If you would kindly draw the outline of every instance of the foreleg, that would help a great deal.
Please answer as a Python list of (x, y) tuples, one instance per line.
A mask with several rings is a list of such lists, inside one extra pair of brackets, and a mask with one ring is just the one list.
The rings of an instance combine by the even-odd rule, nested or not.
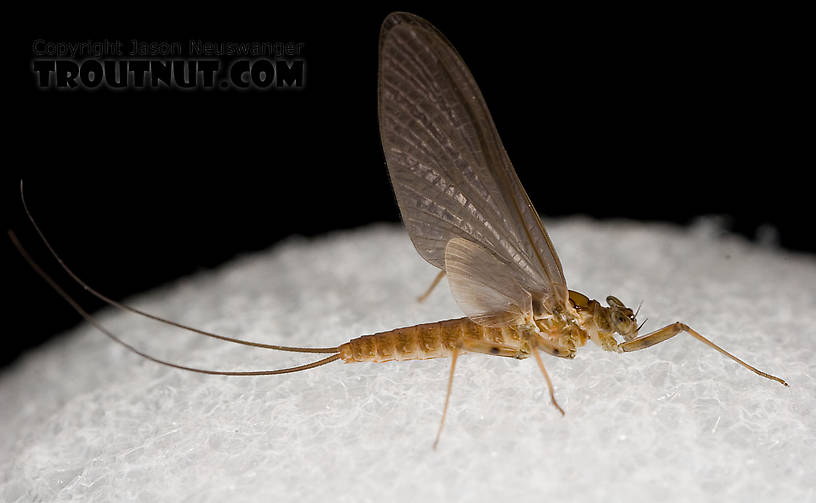
[(731, 359), (760, 376), (776, 381), (786, 386), (789, 386), (784, 380), (775, 376), (765, 373), (746, 363), (718, 346), (688, 326), (683, 323), (677, 322), (631, 341), (620, 343), (617, 347), (620, 352), (630, 352), (644, 349), (669, 339), (682, 332), (685, 332)]

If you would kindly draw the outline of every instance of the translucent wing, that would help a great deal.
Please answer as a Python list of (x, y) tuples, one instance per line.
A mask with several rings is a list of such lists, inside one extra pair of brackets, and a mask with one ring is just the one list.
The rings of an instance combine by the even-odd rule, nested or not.
[(519, 284), (508, 272), (507, 264), (502, 262), (482, 246), (462, 238), (456, 237), (447, 242), (445, 254), (445, 263), (452, 293), (462, 309), (474, 322), (486, 326), (500, 326), (515, 325), (525, 322), (532, 311), (532, 301), (531, 294), (522, 288)]
[[(499, 280), (481, 290), (494, 304), (478, 306), (498, 314), (508, 307), (497, 299), (518, 296), (517, 286), (530, 294), (536, 307), (549, 312), (565, 302), (568, 292), (561, 265), (550, 240), (507, 156), (480, 91), (466, 66), (452, 45), (428, 22), (411, 14), (393, 13), (386, 18), (381, 31), (380, 45), (379, 96), (380, 131), (390, 175), (404, 222), (417, 252), (433, 266), (453, 272), (446, 264), (446, 245), (457, 236), (477, 245), (493, 256), (492, 277)], [(465, 264), (462, 257), (456, 264), (461, 273), (466, 265), (471, 275), (478, 263)], [(470, 304), (456, 295), (464, 289), (453, 288), (457, 301), (470, 316), (465, 306)], [(462, 280), (464, 274), (454, 274), (450, 281)]]

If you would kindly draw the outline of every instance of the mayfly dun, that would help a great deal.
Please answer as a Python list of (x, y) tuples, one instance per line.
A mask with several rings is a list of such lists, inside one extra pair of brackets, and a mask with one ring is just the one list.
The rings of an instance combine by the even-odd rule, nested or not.
[(84, 283), (58, 256), (37, 225), (26, 206), (26, 212), (47, 248), (65, 271), (88, 292), (118, 308), (220, 340), (273, 350), (331, 355), (311, 363), (286, 369), (251, 371), (224, 371), (193, 368), (157, 359), (124, 342), (96, 321), (30, 258), (11, 231), (10, 237), (30, 265), (81, 315), (111, 339), (143, 357), (160, 364), (200, 373), (237, 376), (282, 374), (307, 370), (339, 360), (346, 362), (381, 362), (451, 357), (451, 364), (443, 410), (434, 445), (439, 441), (449, 403), (458, 356), (468, 352), (520, 359), (533, 357), (548, 386), (551, 402), (563, 415), (540, 353), (571, 359), (588, 340), (608, 351), (623, 353), (645, 349), (684, 332), (759, 375), (788, 386), (784, 380), (754, 368), (718, 346), (681, 321), (640, 336), (635, 312), (613, 296), (606, 297), (607, 306), (567, 287), (561, 263), (537, 213), (513, 169), (476, 82), (456, 50), (440, 32), (424, 19), (405, 13), (391, 13), (382, 24), (379, 48), (379, 115), (382, 144), (401, 215), (413, 245), (424, 260), (441, 270), (423, 298), (447, 275), (451, 292), (466, 317), (402, 328), (357, 338), (334, 348), (292, 347), (257, 343), (214, 334), (166, 320), (108, 298)]

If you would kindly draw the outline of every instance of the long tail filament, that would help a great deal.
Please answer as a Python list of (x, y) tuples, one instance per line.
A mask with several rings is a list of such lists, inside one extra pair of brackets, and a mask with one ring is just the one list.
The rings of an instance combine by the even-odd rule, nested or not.
[(111, 339), (131, 351), (142, 357), (159, 364), (183, 370), (205, 374), (235, 376), (253, 376), (281, 374), (301, 371), (324, 365), (339, 359), (339, 347), (325, 348), (294, 347), (265, 344), (228, 337), (187, 326), (174, 321), (165, 319), (111, 299), (92, 288), (75, 274), (63, 261), (46, 238), (33, 217), (25, 201), (22, 181), (20, 182), (21, 199), (27, 216), (41, 239), (53, 257), (70, 277), (87, 291), (104, 302), (123, 311), (134, 313), (161, 323), (206, 336), (232, 343), (273, 350), (306, 353), (332, 353), (332, 355), (321, 360), (300, 366), (282, 369), (254, 371), (220, 371), (188, 367), (159, 359), (143, 352), (130, 345), (101, 325), (95, 318), (86, 311), (37, 264), (21, 244), (13, 231), (9, 230), (8, 235), (20, 254), (38, 275), (44, 280), (74, 309), (88, 322)]

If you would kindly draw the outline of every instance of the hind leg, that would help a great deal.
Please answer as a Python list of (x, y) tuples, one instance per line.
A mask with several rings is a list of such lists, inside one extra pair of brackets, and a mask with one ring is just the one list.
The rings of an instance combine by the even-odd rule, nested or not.
[(433, 444), (433, 448), (436, 449), (439, 441), (444, 424), (447, 412), (453, 383), (454, 373), (459, 351), (459, 348), (455, 348), (451, 356), (452, 359), (450, 373), (448, 381), (446, 396), (443, 409), (443, 413), (438, 430), (435, 440)]
[(445, 276), (446, 272), (445, 270), (441, 270), (437, 275), (430, 286), (425, 293), (418, 297), (417, 301), (420, 303), (424, 302), (427, 298), (432, 292), (444, 276)]

